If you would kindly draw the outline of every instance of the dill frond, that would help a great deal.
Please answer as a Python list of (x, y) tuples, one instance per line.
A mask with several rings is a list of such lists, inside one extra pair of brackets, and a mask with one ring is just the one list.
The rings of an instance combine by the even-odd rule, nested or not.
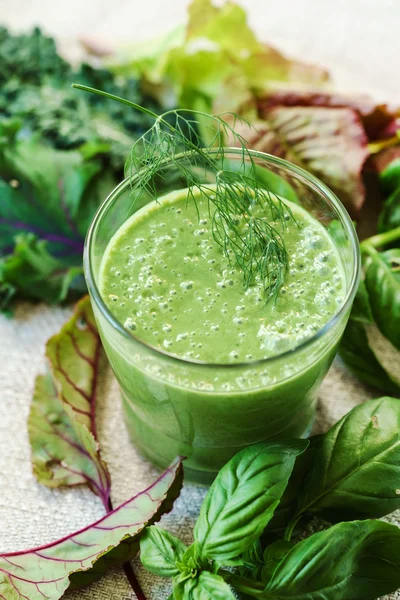
[[(274, 224), (279, 224), (282, 231), (294, 217), (288, 205), (257, 181), (253, 156), (247, 147), (246, 141), (234, 128), (237, 121), (243, 119), (236, 114), (226, 113), (215, 115), (184, 109), (171, 110), (160, 116), (128, 100), (83, 85), (73, 84), (76, 88), (99, 94), (128, 105), (153, 117), (155, 123), (132, 147), (130, 159), (127, 164), (128, 175), (141, 171), (141, 176), (135, 179), (134, 192), (145, 191), (152, 199), (157, 200), (157, 177), (163, 177), (163, 168), (172, 164), (187, 187), (187, 201), (193, 201), (196, 205), (199, 197), (207, 200), (209, 215), (211, 219), (213, 240), (219, 245), (231, 264), (235, 264), (243, 272), (243, 282), (245, 289), (259, 281), (263, 286), (267, 299), (276, 298), (283, 283), (289, 260), (282, 236)], [(224, 144), (228, 137), (235, 142), (242, 154), (239, 164), (233, 171), (225, 157)], [(196, 115), (203, 117), (202, 127), (207, 127), (212, 134), (210, 145), (204, 146), (197, 130)], [(198, 174), (210, 172), (214, 181), (206, 184)], [(257, 207), (268, 210), (268, 218), (260, 215)]]

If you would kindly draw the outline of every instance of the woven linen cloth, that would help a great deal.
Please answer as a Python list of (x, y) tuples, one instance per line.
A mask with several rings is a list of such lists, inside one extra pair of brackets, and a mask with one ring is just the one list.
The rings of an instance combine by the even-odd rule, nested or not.
[[(103, 516), (104, 510), (99, 499), (83, 487), (61, 490), (51, 490), (37, 483), (31, 471), (30, 452), (27, 430), (27, 421), (35, 376), (44, 369), (44, 349), (46, 340), (59, 329), (71, 313), (71, 309), (50, 308), (46, 306), (20, 302), (12, 319), (0, 316), (0, 551), (16, 551), (50, 542), (81, 528)], [(104, 457), (108, 463), (112, 478), (112, 499), (115, 507), (149, 485), (160, 472), (136, 452), (129, 440), (123, 420), (118, 387), (111, 373), (107, 372), (103, 376), (98, 406), (98, 429)], [(324, 431), (357, 404), (378, 395), (355, 379), (337, 358), (320, 390), (315, 432)], [(193, 526), (206, 491), (203, 487), (186, 484), (171, 513), (162, 518), (162, 525), (189, 544), (191, 540)], [(135, 595), (128, 584), (121, 568), (110, 572), (100, 581), (84, 589), (65, 594), (65, 600), (135, 600)], [(170, 592), (169, 582), (143, 571), (137, 558), (133, 562), (133, 567), (148, 600), (166, 600)], [(400, 526), (400, 510), (388, 518)], [(392, 600), (400, 600), (400, 593), (386, 597)]]

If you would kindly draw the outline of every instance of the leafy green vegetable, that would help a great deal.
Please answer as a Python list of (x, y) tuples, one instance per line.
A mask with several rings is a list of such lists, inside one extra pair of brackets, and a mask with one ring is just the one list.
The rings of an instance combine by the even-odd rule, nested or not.
[(181, 561), (186, 550), (185, 545), (177, 538), (168, 532), (158, 527), (149, 527), (141, 538), (141, 561), (144, 567), (151, 572), (157, 575), (165, 577), (173, 577), (179, 574), (179, 570), (175, 562)]
[(116, 77), (107, 69), (96, 69), (86, 64), (75, 69), (57, 54), (54, 41), (36, 29), (30, 34), (13, 36), (4, 28), (0, 28), (0, 192), (2, 200), (0, 204), (0, 308), (5, 309), (16, 294), (54, 304), (83, 294), (86, 289), (82, 273), (82, 250), (87, 228), (96, 209), (123, 176), (124, 164), (134, 141), (149, 127), (148, 116), (100, 97), (83, 97), (71, 89), (72, 81), (103, 87), (113, 92), (120, 93), (158, 110), (158, 104), (142, 95), (138, 79)]
[(295, 545), (293, 542), (281, 539), (273, 543), (265, 549), (263, 556), (264, 566), (261, 572), (261, 580), (267, 583), (274, 575), (278, 567)]
[(399, 400), (386, 397), (369, 401), (354, 408), (325, 434), (318, 437), (313, 447), (311, 464), (298, 497), (298, 502), (294, 521), (304, 514), (319, 515), (331, 521), (373, 518), (380, 517), (400, 508), (400, 421)]
[[(400, 331), (399, 327), (400, 305), (400, 222), (398, 218), (400, 214), (400, 191), (399, 146), (384, 151), (382, 156), (377, 162), (378, 170), (383, 169), (380, 176), (384, 192), (391, 194), (385, 203), (379, 219), (379, 233), (363, 241), (360, 246), (362, 256), (363, 278), (339, 350), (343, 359), (349, 367), (362, 381), (396, 396), (400, 397), (400, 378), (392, 368), (386, 356), (395, 364), (399, 359), (396, 353), (400, 348)], [(387, 341), (385, 352), (381, 353), (376, 341), (377, 327)]]
[(73, 316), (57, 335), (53, 336), (47, 343), (46, 353), (49, 363), (49, 373), (37, 377), (28, 423), (28, 428), (32, 452), (33, 471), (39, 482), (49, 487), (71, 486), (86, 483), (96, 495), (100, 495), (107, 512), (109, 508), (110, 488), (110, 477), (106, 464), (102, 461), (96, 439), (95, 412), (96, 394), (99, 374), (104, 358), (100, 338), (95, 325), (89, 298), (87, 297), (80, 301)]
[(202, 571), (198, 577), (181, 580), (178, 579), (174, 586), (173, 596), (174, 600), (235, 600), (235, 596), (227, 583), (219, 575), (206, 571)]
[(299, 455), (296, 459), (295, 464), (289, 479), (287, 486), (275, 511), (273, 517), (266, 527), (265, 537), (274, 534), (283, 535), (286, 527), (294, 513), (297, 503), (299, 491), (307, 474), (311, 467), (314, 449), (319, 436), (313, 436), (306, 451)]
[(264, 112), (264, 119), (255, 121), (251, 129), (244, 123), (237, 131), (244, 137), (252, 148), (288, 159), (309, 171), (321, 179), (335, 192), (350, 211), (357, 212), (364, 201), (365, 192), (361, 177), (361, 170), (368, 155), (367, 140), (363, 127), (357, 115), (353, 110), (346, 108), (297, 107), (276, 107)]
[[(365, 284), (369, 295), (369, 299), (375, 321), (383, 334), (399, 351), (400, 349), (400, 278), (399, 261), (391, 251), (380, 253), (371, 248), (368, 251), (368, 258), (365, 263)], [(400, 247), (397, 251), (398, 257), (400, 254)]]
[(104, 353), (91, 306), (90, 300), (87, 295), (77, 305), (73, 315), (60, 331), (47, 342), (46, 353), (57, 389), (63, 403), (71, 407), (76, 419), (85, 425), (94, 434), (96, 433), (95, 418), (95, 409), (98, 379), (101, 371), (104, 367)]
[(284, 599), (321, 600), (373, 600), (400, 587), (400, 529), (387, 523), (370, 521), (364, 522), (355, 522), (351, 523), (340, 523), (327, 530), (313, 535), (298, 544), (290, 551), (279, 565), (263, 593), (254, 594), (257, 598), (279, 600)]
[(230, 564), (248, 550), (260, 535), (272, 517), (286, 486), (297, 456), (303, 452), (308, 445), (307, 441), (298, 440), (288, 443), (275, 442), (256, 444), (241, 451), (221, 469), (203, 503), (199, 518), (194, 529), (194, 538), (198, 544), (201, 556), (215, 559), (221, 564)]
[(0, 58), (2, 62), (0, 69), (0, 118), (19, 118), (23, 123), (24, 137), (33, 133), (38, 134), (55, 148), (64, 149), (77, 148), (86, 143), (98, 142), (107, 143), (106, 152), (111, 153), (105, 161), (108, 166), (110, 161), (116, 168), (121, 169), (135, 138), (148, 128), (149, 122), (145, 115), (133, 112), (129, 108), (112, 104), (101, 98), (84, 98), (71, 91), (71, 85), (74, 80), (83, 84), (106, 89), (110, 92), (124, 96), (157, 110), (157, 103), (144, 96), (141, 91), (139, 79), (133, 78), (116, 78), (109, 70), (84, 64), (75, 69), (58, 55), (53, 39), (46, 36), (37, 28), (30, 34), (12, 35), (4, 28), (0, 29)]
[(39, 85), (44, 77), (51, 77), (61, 82), (63, 77), (68, 74), (71, 68), (67, 62), (58, 55), (55, 42), (52, 38), (43, 35), (39, 28), (34, 28), (31, 34), (11, 35), (5, 27), (0, 27), (0, 81), (2, 85), (6, 84), (10, 79), (15, 78), (26, 83)]
[(102, 499), (104, 506), (108, 510), (110, 483), (109, 473), (105, 464), (100, 458), (98, 445), (93, 436), (86, 427), (75, 418), (72, 410), (67, 406), (63, 406), (57, 393), (50, 375), (44, 376), (39, 375), (37, 378), (28, 426), (32, 451), (32, 460), (34, 473), (39, 482), (49, 487), (72, 486), (80, 484), (85, 484)]
[(166, 88), (171, 90), (180, 106), (197, 110), (200, 101), (205, 112), (237, 111), (242, 104), (252, 98), (254, 89), (261, 89), (275, 81), (322, 83), (328, 79), (325, 70), (288, 59), (273, 48), (260, 42), (247, 24), (245, 11), (233, 2), (225, 3), (220, 7), (215, 6), (211, 0), (194, 0), (189, 7), (189, 17), (184, 37), (180, 29), (157, 44), (149, 44), (145, 52), (143, 47), (122, 48), (112, 60), (112, 67), (118, 74), (141, 75), (152, 85), (153, 96), (165, 98)]
[(379, 361), (374, 351), (369, 342), (365, 326), (354, 319), (351, 316), (341, 341), (339, 352), (341, 357), (349, 368), (359, 379), (367, 384), (384, 391), (395, 396), (400, 396), (400, 388), (392, 376)]
[(181, 459), (177, 459), (171, 465), (150, 487), (126, 502), (95, 523), (56, 542), (30, 550), (0, 555), (0, 595), (5, 598), (16, 600), (41, 600), (45, 597), (49, 600), (58, 600), (66, 590), (81, 587), (99, 579), (107, 570), (124, 562), (133, 557), (137, 550), (139, 537), (148, 525), (158, 520), (162, 514), (171, 510), (172, 504), (179, 493), (182, 481)]
[[(349, 521), (354, 515), (379, 516), (397, 509), (400, 501), (398, 486), (400, 463), (400, 406), (397, 399), (383, 398), (368, 402), (351, 411), (325, 435), (317, 436), (303, 455), (304, 445), (298, 446), (295, 441), (258, 444), (244, 449), (221, 470), (204, 501), (194, 532), (195, 543), (186, 550), (181, 542), (166, 532), (153, 527), (141, 538), (141, 560), (152, 573), (173, 577), (173, 600), (234, 599), (233, 589), (247, 600), (252, 597), (262, 600), (373, 600), (400, 587), (400, 529), (390, 524), (373, 520)], [(295, 522), (303, 510), (332, 518), (342, 517), (350, 522), (339, 523), (298, 543), (285, 539), (274, 540), (263, 550), (259, 537), (272, 512), (269, 497), (278, 486), (277, 503), (283, 500), (281, 489), (287, 482), (297, 455), (300, 463), (293, 475), (292, 488), (297, 487), (299, 500)], [(288, 459), (292, 463), (283, 474), (282, 467)], [(294, 524), (293, 519), (288, 528), (289, 538)], [(281, 470), (278, 478), (273, 470), (277, 467)]]
[(379, 217), (378, 228), (379, 232), (383, 233), (391, 230), (395, 228), (400, 227), (400, 178), (399, 181), (399, 187), (395, 189), (385, 202), (382, 210)]
[(262, 119), (271, 107), (280, 106), (296, 106), (332, 108), (349, 108), (355, 111), (360, 118), (370, 141), (382, 138), (386, 138), (391, 129), (396, 129), (397, 108), (386, 104), (376, 104), (373, 98), (365, 94), (354, 94), (350, 95), (331, 90), (323, 86), (294, 84), (293, 86), (281, 86), (277, 84), (264, 91), (256, 100), (258, 114)]
[(23, 234), (16, 236), (14, 249), (12, 254), (0, 259), (0, 290), (5, 291), (2, 308), (7, 308), (10, 299), (18, 292), (28, 298), (39, 300), (52, 304), (61, 302), (67, 298), (69, 294), (73, 295), (82, 294), (86, 289), (83, 278), (83, 270), (81, 266), (66, 265), (64, 261), (56, 258), (49, 254), (46, 240), (39, 240), (32, 234)]
[(102, 178), (100, 161), (85, 161), (80, 153), (57, 151), (34, 140), (24, 141), (14, 139), (0, 147), (0, 191), (2, 199), (0, 206), (0, 284), (7, 285), (27, 297), (55, 303), (65, 299), (70, 291), (80, 295), (86, 290), (82, 274), (82, 254), (84, 237), (99, 198), (93, 194), (87, 195)]

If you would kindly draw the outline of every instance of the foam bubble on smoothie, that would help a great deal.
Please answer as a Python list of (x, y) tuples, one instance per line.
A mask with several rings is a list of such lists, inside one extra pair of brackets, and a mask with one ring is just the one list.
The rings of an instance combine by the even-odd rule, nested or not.
[(128, 331), (153, 346), (185, 358), (218, 363), (235, 363), (268, 358), (294, 348), (320, 330), (336, 312), (343, 301), (345, 290), (344, 273), (337, 250), (322, 225), (297, 205), (291, 207), (296, 220), (287, 220), (285, 229), (278, 223), (273, 224), (283, 237), (289, 257), (289, 267), (276, 301), (266, 302), (262, 281), (258, 281), (246, 290), (243, 285), (243, 275), (213, 239), (212, 225), (206, 200), (198, 198), (196, 207), (194, 201), (188, 202), (185, 191), (171, 194), (139, 211), (124, 224), (111, 240), (103, 259), (101, 270), (101, 293), (110, 310)]

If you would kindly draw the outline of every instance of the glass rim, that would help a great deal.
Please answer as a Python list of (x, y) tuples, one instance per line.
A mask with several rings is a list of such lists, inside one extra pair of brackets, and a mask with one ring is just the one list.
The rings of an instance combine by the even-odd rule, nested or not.
[[(225, 153), (240, 155), (246, 154), (283, 168), (305, 179), (312, 184), (317, 187), (319, 193), (331, 202), (342, 219), (342, 223), (350, 240), (353, 260), (353, 271), (346, 295), (334, 315), (312, 336), (303, 341), (290, 350), (286, 350), (271, 357), (234, 363), (224, 363), (210, 362), (181, 357), (177, 355), (156, 347), (127, 331), (119, 320), (112, 314), (102, 297), (96, 283), (92, 268), (91, 251), (94, 236), (98, 225), (106, 209), (113, 203), (132, 181), (139, 178), (141, 173), (146, 170), (146, 165), (133, 175), (124, 178), (108, 195), (98, 208), (91, 222), (85, 238), (83, 263), (86, 282), (90, 294), (103, 315), (112, 327), (131, 343), (133, 341), (155, 354), (178, 363), (201, 367), (225, 369), (251, 368), (255, 366), (271, 364), (284, 358), (289, 357), (305, 349), (324, 337), (350, 308), (352, 303), (359, 283), (361, 268), (361, 261), (358, 237), (349, 213), (334, 192), (319, 179), (304, 169), (284, 159), (256, 150), (231, 147), (222, 148), (206, 149), (208, 153), (225, 156)], [(195, 151), (187, 151), (177, 155), (174, 159), (183, 159)], [(170, 159), (166, 159), (159, 165), (166, 166), (174, 162)]]

